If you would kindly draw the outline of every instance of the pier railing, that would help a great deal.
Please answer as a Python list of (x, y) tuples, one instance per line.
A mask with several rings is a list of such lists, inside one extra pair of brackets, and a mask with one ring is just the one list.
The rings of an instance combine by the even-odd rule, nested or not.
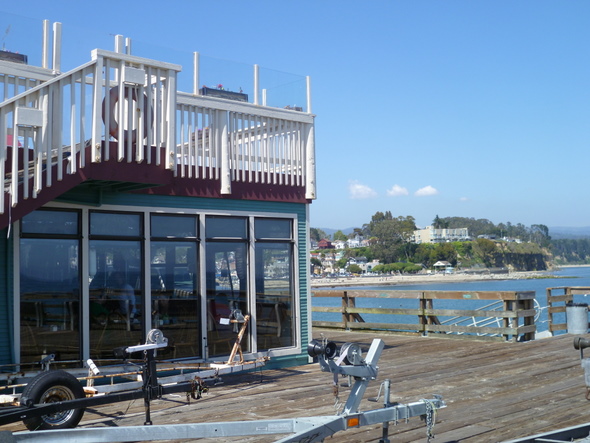
[[(535, 297), (534, 291), (483, 291), (476, 292), (438, 291), (320, 290), (316, 290), (311, 294), (314, 299), (312, 313), (340, 314), (340, 321), (313, 320), (313, 327), (332, 328), (351, 330), (376, 330), (404, 334), (422, 335), (441, 334), (450, 337), (459, 337), (484, 340), (524, 341), (533, 340), (536, 332), (534, 303)], [(320, 306), (337, 304), (326, 300), (321, 304), (319, 298), (330, 299), (341, 299), (341, 306)]]
[(563, 333), (567, 332), (567, 328), (566, 307), (567, 303), (573, 303), (575, 295), (590, 295), (590, 287), (586, 286), (577, 286), (573, 287), (559, 287), (547, 288), (546, 292), (547, 298), (549, 330), (553, 336), (556, 333)]

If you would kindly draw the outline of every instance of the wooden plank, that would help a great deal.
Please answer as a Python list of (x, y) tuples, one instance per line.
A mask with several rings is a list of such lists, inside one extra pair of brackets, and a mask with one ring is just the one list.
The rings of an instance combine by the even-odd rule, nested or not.
[(340, 298), (344, 297), (353, 298), (365, 297), (368, 298), (379, 298), (396, 299), (400, 298), (405, 299), (407, 298), (412, 299), (420, 299), (422, 296), (422, 291), (407, 291), (389, 290), (385, 291), (373, 290), (317, 290), (312, 291), (312, 297), (336, 297)]
[(341, 290), (315, 290), (311, 292), (312, 297), (333, 297), (342, 298), (343, 296), (343, 291)]
[(550, 326), (550, 330), (553, 331), (564, 331), (567, 329), (567, 325), (565, 324), (551, 324)]
[(472, 292), (466, 291), (424, 291), (424, 298), (428, 299), (461, 300), (521, 300), (518, 295), (523, 293), (504, 291), (476, 291)]
[(392, 323), (385, 323), (363, 322), (361, 323), (357, 322), (351, 323), (346, 324), (349, 329), (364, 329), (387, 330), (385, 331), (394, 330), (407, 330), (420, 331), (424, 330), (423, 325), (418, 324), (414, 324)]
[(389, 290), (385, 291), (375, 290), (347, 290), (346, 293), (348, 297), (357, 297), (355, 298), (364, 297), (368, 298), (407, 299), (420, 299), (423, 295), (423, 291), (413, 290)]
[(340, 307), (321, 307), (315, 306), (312, 308), (312, 312), (332, 313), (342, 313), (344, 308)]
[(524, 310), (520, 310), (516, 311), (517, 315), (517, 317), (521, 318), (526, 317), (534, 317), (536, 314), (536, 310), (534, 309), (526, 309)]
[[(438, 309), (424, 309), (422, 314), (429, 316), (448, 316), (453, 317), (457, 316), (462, 317), (482, 317), (505, 318), (515, 318), (519, 316), (519, 311), (498, 311), (468, 310), (439, 309)], [(536, 311), (533, 310), (533, 316)], [(525, 312), (529, 312), (530, 317), (530, 311), (522, 311)]]
[(347, 307), (345, 311), (349, 313), (372, 314), (380, 314), (403, 315), (412, 315), (416, 316), (423, 315), (423, 310), (419, 309), (410, 309), (388, 308), (353, 308)]
[(312, 325), (313, 327), (322, 328), (322, 327), (329, 328), (336, 328), (345, 329), (346, 325), (342, 322), (337, 322), (317, 321), (312, 321)]
[(571, 301), (572, 298), (571, 295), (551, 295), (547, 297), (549, 303), (550, 302), (554, 303), (557, 302), (566, 302)]

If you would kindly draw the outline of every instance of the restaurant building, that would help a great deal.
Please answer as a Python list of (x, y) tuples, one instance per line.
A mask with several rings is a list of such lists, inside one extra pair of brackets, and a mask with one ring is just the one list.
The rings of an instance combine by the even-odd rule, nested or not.
[(0, 331), (0, 365), (33, 365), (52, 353), (57, 367), (81, 367), (88, 358), (105, 364), (114, 358), (114, 348), (143, 343), (149, 329), (159, 328), (171, 345), (159, 354), (160, 358), (210, 361), (228, 359), (239, 325), (227, 320), (248, 314), (252, 317), (241, 346), (246, 358), (270, 355), (272, 365), (292, 365), (309, 361), (304, 346), (310, 338), (308, 233), (310, 203), (315, 197), (314, 121), (307, 78), (307, 109), (267, 106), (256, 65), (250, 94), (199, 87), (199, 54), (194, 53), (194, 90), (187, 92), (177, 90), (178, 79), (185, 74), (181, 65), (134, 56), (128, 40), (115, 36), (115, 51), (96, 49), (76, 68), (62, 74), (59, 70), (61, 25), (43, 22), (43, 43), (54, 41), (53, 55), (43, 52), (43, 67), (0, 57), (0, 165), (4, 179), (4, 192), (0, 193)]

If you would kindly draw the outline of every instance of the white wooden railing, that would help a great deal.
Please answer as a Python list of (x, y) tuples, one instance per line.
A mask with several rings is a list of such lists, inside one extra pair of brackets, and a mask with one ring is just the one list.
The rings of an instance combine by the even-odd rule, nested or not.
[[(11, 206), (17, 205), (19, 196), (18, 187), (22, 182), (24, 199), (35, 197), (42, 188), (51, 186), (55, 170), (57, 180), (62, 180), (65, 173), (74, 173), (85, 166), (87, 161), (98, 162), (110, 160), (109, 149), (103, 149), (102, 141), (111, 137), (118, 140), (117, 161), (159, 163), (165, 161), (166, 167), (175, 168), (175, 120), (176, 94), (175, 81), (179, 66), (108, 51), (93, 50), (91, 61), (71, 71), (54, 77), (0, 103), (0, 171), (8, 181)], [(160, 150), (156, 150), (156, 158), (151, 158), (151, 145), (165, 148), (165, 160), (161, 158)], [(90, 159), (86, 158), (86, 146), (91, 146)], [(4, 193), (1, 194), (0, 208), (4, 207)], [(11, 166), (5, 165), (10, 151)], [(33, 179), (33, 189), (29, 191), (29, 179)], [(12, 133), (12, 147), (7, 144)], [(19, 157), (23, 161), (19, 168)]]
[(4, 99), (0, 104), (0, 172), (5, 178), (5, 192), (0, 193), (0, 212), (5, 206), (5, 194), (10, 195), (10, 206), (18, 205), (19, 189), (23, 199), (34, 198), (45, 187), (51, 187), (53, 179), (62, 180), (65, 174), (72, 174), (90, 162), (108, 161), (111, 155), (108, 141), (117, 141), (116, 159), (121, 162), (133, 162), (161, 165), (188, 179), (212, 178), (220, 180), (222, 194), (230, 194), (232, 182), (242, 182), (304, 187), (306, 198), (315, 199), (315, 172), (314, 119), (312, 113), (261, 106), (176, 91), (177, 75), (181, 66), (99, 49), (92, 51), (91, 61), (63, 75), (47, 69), (0, 61), (0, 84)]
[(313, 160), (314, 145), (313, 140), (313, 115), (302, 112), (262, 107), (246, 103), (235, 103), (225, 100), (180, 93), (178, 95), (179, 156), (180, 174), (184, 177), (209, 177), (221, 180), (221, 192), (225, 194), (231, 193), (231, 182), (243, 182), (306, 187), (306, 198), (315, 198), (314, 184), (315, 180)]

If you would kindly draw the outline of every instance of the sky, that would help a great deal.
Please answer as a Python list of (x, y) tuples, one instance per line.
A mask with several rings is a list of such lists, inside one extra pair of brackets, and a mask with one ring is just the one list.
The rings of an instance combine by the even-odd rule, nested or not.
[[(311, 226), (338, 229), (363, 226), (376, 211), (414, 217), (419, 227), (429, 226), (435, 217), (460, 216), (502, 222), (568, 227), (590, 226), (590, 56), (590, 3), (586, 0), (388, 0), (351, 1), (347, 0), (199, 1), (138, 2), (104, 0), (96, 2), (30, 0), (0, 4), (0, 46), (16, 45), (18, 40), (38, 40), (35, 33), (19, 35), (17, 30), (4, 32), (13, 15), (62, 22), (64, 29), (80, 29), (75, 40), (95, 39), (94, 47), (105, 46), (101, 37), (122, 34), (137, 44), (200, 53), (206, 56), (312, 78), (312, 110), (316, 117), (317, 198), (310, 207)], [(91, 59), (75, 58), (72, 68)], [(167, 60), (159, 54), (150, 58)]]

